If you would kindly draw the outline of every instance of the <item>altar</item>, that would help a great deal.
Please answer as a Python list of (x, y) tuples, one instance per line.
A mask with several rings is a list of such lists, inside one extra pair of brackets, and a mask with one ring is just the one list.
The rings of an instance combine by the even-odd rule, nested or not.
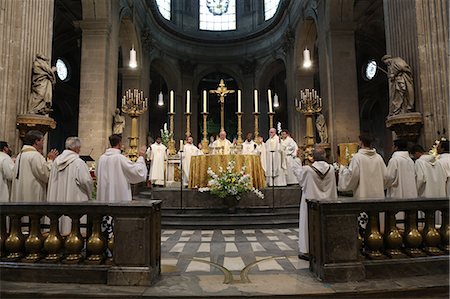
[(207, 187), (208, 181), (210, 179), (207, 171), (209, 167), (217, 174), (220, 166), (225, 169), (230, 161), (235, 161), (235, 172), (239, 172), (245, 164), (246, 168), (245, 173), (251, 175), (251, 187), (259, 189), (266, 187), (266, 180), (264, 171), (261, 163), (260, 156), (256, 155), (243, 155), (233, 154), (231, 155), (210, 155), (192, 156), (190, 164), (189, 188), (194, 188)]

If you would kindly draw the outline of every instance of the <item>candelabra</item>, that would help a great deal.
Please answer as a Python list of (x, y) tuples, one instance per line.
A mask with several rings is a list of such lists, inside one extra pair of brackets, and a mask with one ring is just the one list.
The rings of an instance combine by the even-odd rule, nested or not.
[(169, 117), (169, 133), (168, 150), (168, 154), (173, 156), (174, 155), (176, 154), (175, 146), (175, 142), (173, 138), (174, 134), (174, 117), (175, 113), (174, 112), (170, 112), (168, 113)]
[(202, 145), (202, 150), (204, 154), (208, 154), (209, 152), (208, 142), (207, 135), (207, 118), (208, 112), (202, 112), (203, 118), (203, 139), (201, 143)]
[(238, 124), (237, 131), (238, 138), (237, 140), (237, 144), (240, 145), (243, 143), (242, 134), (242, 117), (243, 113), (241, 112), (236, 112), (237, 117), (238, 119), (238, 121), (237, 126)]
[(269, 118), (269, 128), (274, 128), (274, 118), (275, 112), (268, 112)]
[(303, 113), (306, 118), (306, 133), (305, 137), (306, 141), (306, 147), (312, 147), (315, 142), (313, 126), (313, 115), (322, 111), (322, 100), (314, 89), (300, 90), (300, 100), (296, 99), (295, 103), (297, 111)]
[(259, 115), (261, 113), (257, 112), (253, 112), (254, 118), (254, 128), (255, 142), (259, 144), (259, 129), (258, 125)]
[(136, 162), (138, 156), (138, 152), (137, 150), (139, 137), (138, 136), (137, 121), (139, 116), (143, 114), (147, 109), (148, 99), (144, 97), (143, 92), (136, 89), (132, 90), (128, 89), (122, 99), (122, 111), (127, 114), (128, 114), (131, 119), (131, 132), (130, 137), (128, 137), (130, 147), (127, 152), (129, 159)]
[(190, 118), (191, 114), (190, 112), (186, 112), (185, 114), (186, 120), (186, 130), (185, 134), (186, 138), (190, 136), (191, 136), (190, 125)]

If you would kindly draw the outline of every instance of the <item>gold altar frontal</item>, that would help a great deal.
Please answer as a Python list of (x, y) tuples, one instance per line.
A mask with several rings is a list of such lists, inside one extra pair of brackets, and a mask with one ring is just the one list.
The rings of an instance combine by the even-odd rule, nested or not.
[(235, 171), (239, 172), (245, 164), (246, 168), (245, 173), (250, 175), (252, 179), (251, 180), (252, 187), (259, 189), (266, 187), (266, 183), (265, 174), (261, 162), (260, 157), (256, 155), (204, 155), (200, 156), (192, 156), (190, 164), (190, 169), (189, 188), (194, 188), (207, 187), (209, 176), (207, 172), (209, 166), (217, 174), (220, 166), (225, 170), (230, 161), (235, 161)]

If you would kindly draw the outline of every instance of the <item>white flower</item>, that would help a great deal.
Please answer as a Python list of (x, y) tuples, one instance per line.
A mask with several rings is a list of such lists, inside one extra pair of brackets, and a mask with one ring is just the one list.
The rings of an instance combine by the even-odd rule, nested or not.
[(201, 192), (206, 192), (210, 191), (210, 188), (206, 187), (202, 187), (204, 188), (199, 188), (198, 191)]

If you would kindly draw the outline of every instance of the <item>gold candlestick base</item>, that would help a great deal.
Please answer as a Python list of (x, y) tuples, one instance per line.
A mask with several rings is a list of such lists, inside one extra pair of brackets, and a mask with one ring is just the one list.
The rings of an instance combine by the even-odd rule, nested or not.
[(174, 138), (173, 140), (174, 133), (173, 135), (174, 123), (174, 117), (175, 113), (171, 112), (168, 113), (169, 117), (169, 132), (168, 151), (168, 155), (172, 156), (176, 154), (175, 143)]
[(258, 123), (259, 119), (259, 112), (253, 112), (254, 118), (254, 135), (255, 135), (254, 139), (257, 144), (259, 144), (259, 127)]
[(243, 143), (242, 134), (242, 117), (243, 113), (241, 112), (236, 112), (236, 114), (238, 118), (238, 122), (237, 135), (238, 135), (237, 144), (240, 145)]
[(208, 113), (206, 112), (202, 112), (203, 118), (203, 139), (201, 143), (202, 147), (202, 151), (204, 154), (208, 154), (209, 152), (209, 145), (207, 137), (207, 117)]
[(190, 117), (191, 113), (186, 112), (185, 114), (186, 120), (186, 130), (185, 134), (186, 138), (191, 136), (190, 125)]
[(275, 113), (274, 112), (270, 112), (268, 113), (269, 117), (269, 124), (270, 128), (274, 128), (274, 117)]

